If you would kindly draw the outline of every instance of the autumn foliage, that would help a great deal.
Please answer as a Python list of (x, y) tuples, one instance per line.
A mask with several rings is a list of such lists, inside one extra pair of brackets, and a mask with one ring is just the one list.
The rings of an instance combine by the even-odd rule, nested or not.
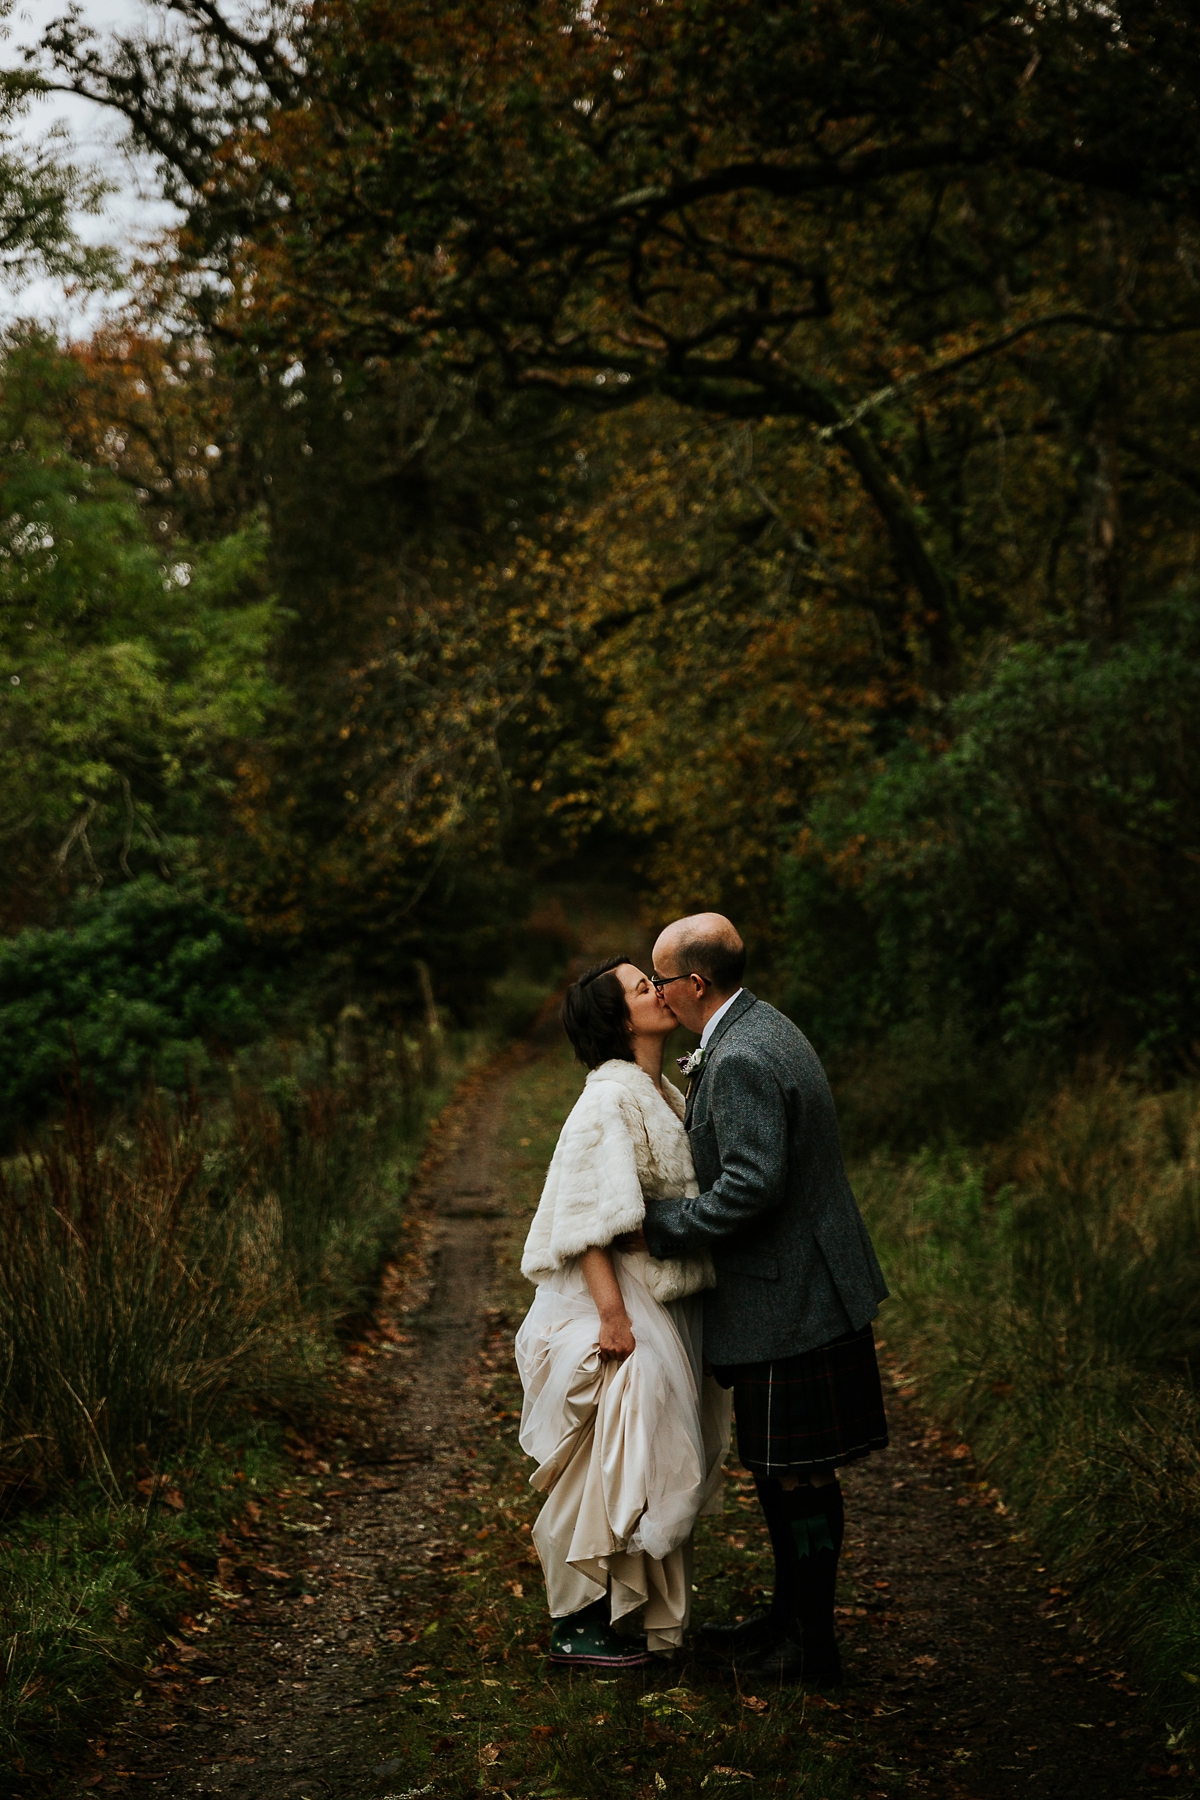
[[(461, 1010), (504, 960), (530, 884), (584, 865), (642, 883), (652, 912), (721, 905), (745, 921), (764, 963), (799, 969), (796, 996), (840, 1043), (888, 1033), (916, 1003), (865, 1006), (858, 971), (819, 1001), (804, 970), (845, 965), (838, 934), (886, 865), (902, 871), (912, 906), (938, 916), (947, 864), (923, 853), (933, 799), (882, 817), (907, 768), (946, 757), (974, 715), (1015, 690), (1014, 654), (1105, 660), (1157, 642), (1191, 577), (1196, 498), (1195, 259), (1200, 32), (1182, 5), (1099, 11), (830, 0), (797, 11), (681, 0), (591, 8), (323, 3), (247, 34), (207, 9), (182, 52), (131, 37), (100, 49), (66, 23), (47, 40), (60, 71), (122, 112), (186, 211), (186, 224), (145, 276), (135, 316), (79, 352), (70, 454), (106, 466), (171, 542), (265, 544), (257, 590), (275, 609), (256, 718), (229, 729), (208, 839), (199, 827), (191, 864), (257, 934), (334, 964), (362, 994), (403, 994), (420, 957)], [(1042, 1010), (1047, 1053), (1066, 1056), (1120, 1016), (1123, 1049), (1151, 1042), (1129, 1022), (1153, 1010), (1152, 988), (1129, 971), (1119, 1002)], [(1166, 769), (1117, 766), (1105, 750), (1105, 780), (1167, 806)], [(1158, 879), (1136, 833), (1127, 842), (1131, 908)], [(1081, 924), (1066, 956), (1090, 993), (1101, 952)], [(1003, 953), (1023, 981), (1033, 926), (998, 892), (999, 911), (1023, 921)], [(86, 885), (90, 824), (62, 860)], [(977, 1011), (979, 1032), (1007, 1031), (1004, 998)], [(970, 1013), (971, 980), (933, 1003)], [(82, 786), (53, 856), (95, 796)]]

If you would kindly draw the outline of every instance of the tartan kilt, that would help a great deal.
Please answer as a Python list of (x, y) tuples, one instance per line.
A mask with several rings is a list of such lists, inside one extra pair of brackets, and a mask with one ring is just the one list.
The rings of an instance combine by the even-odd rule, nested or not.
[(769, 1476), (845, 1465), (887, 1446), (889, 1439), (872, 1327), (868, 1325), (797, 1356), (713, 1370), (720, 1385), (733, 1387), (738, 1453), (743, 1465), (758, 1476)]

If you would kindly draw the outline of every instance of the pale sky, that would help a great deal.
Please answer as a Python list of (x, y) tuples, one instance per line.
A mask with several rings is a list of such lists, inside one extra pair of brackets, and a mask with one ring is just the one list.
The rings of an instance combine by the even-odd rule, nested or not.
[[(65, 124), (74, 143), (73, 160), (82, 165), (97, 166), (118, 189), (109, 200), (104, 217), (83, 217), (78, 222), (80, 234), (87, 242), (108, 243), (130, 252), (179, 217), (156, 191), (152, 167), (136, 167), (117, 147), (123, 128), (117, 114), (72, 95), (54, 94), (32, 102), (19, 124), (19, 135), (30, 140), (42, 137), (54, 124)], [(40, 280), (15, 292), (0, 287), (0, 320), (34, 316), (56, 324), (64, 335), (79, 335), (102, 316), (104, 302), (68, 301), (58, 281)], [(0, 56), (11, 66), (20, 66), (19, 50), (36, 43), (49, 22), (66, 12), (68, 0), (17, 0), (6, 22), (7, 42), (0, 45)], [(83, 0), (83, 16), (102, 35), (111, 28), (131, 29), (146, 18), (151, 9), (137, 0)]]

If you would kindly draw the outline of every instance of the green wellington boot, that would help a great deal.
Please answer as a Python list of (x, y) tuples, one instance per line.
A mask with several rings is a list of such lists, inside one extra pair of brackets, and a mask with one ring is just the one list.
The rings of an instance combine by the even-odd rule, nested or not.
[(577, 1613), (554, 1621), (551, 1634), (549, 1662), (562, 1666), (576, 1665), (596, 1668), (627, 1669), (646, 1665), (652, 1660), (642, 1638), (619, 1634), (608, 1621), (608, 1601), (603, 1599)]

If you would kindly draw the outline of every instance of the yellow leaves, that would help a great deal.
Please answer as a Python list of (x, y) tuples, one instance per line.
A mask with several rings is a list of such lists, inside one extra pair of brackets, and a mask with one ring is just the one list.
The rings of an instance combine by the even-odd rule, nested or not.
[[(784, 528), (840, 557), (863, 529), (860, 502), (798, 447), (792, 427), (772, 433), (696, 422), (656, 403), (600, 428), (593, 450), (612, 470), (607, 484), (579, 508), (574, 544), (558, 566), (582, 625), (594, 636), (582, 648), (586, 668), (606, 702), (611, 745), (599, 789), (574, 787), (550, 804), (565, 807), (595, 798), (609, 814), (644, 833), (657, 904), (670, 908), (719, 903), (722, 892), (765, 894), (770, 889), (781, 823), (801, 812), (811, 788), (863, 742), (871, 717), (893, 701), (899, 671), (884, 663), (860, 610), (849, 606), (790, 549)], [(758, 496), (765, 491), (785, 526), (779, 527)]]

